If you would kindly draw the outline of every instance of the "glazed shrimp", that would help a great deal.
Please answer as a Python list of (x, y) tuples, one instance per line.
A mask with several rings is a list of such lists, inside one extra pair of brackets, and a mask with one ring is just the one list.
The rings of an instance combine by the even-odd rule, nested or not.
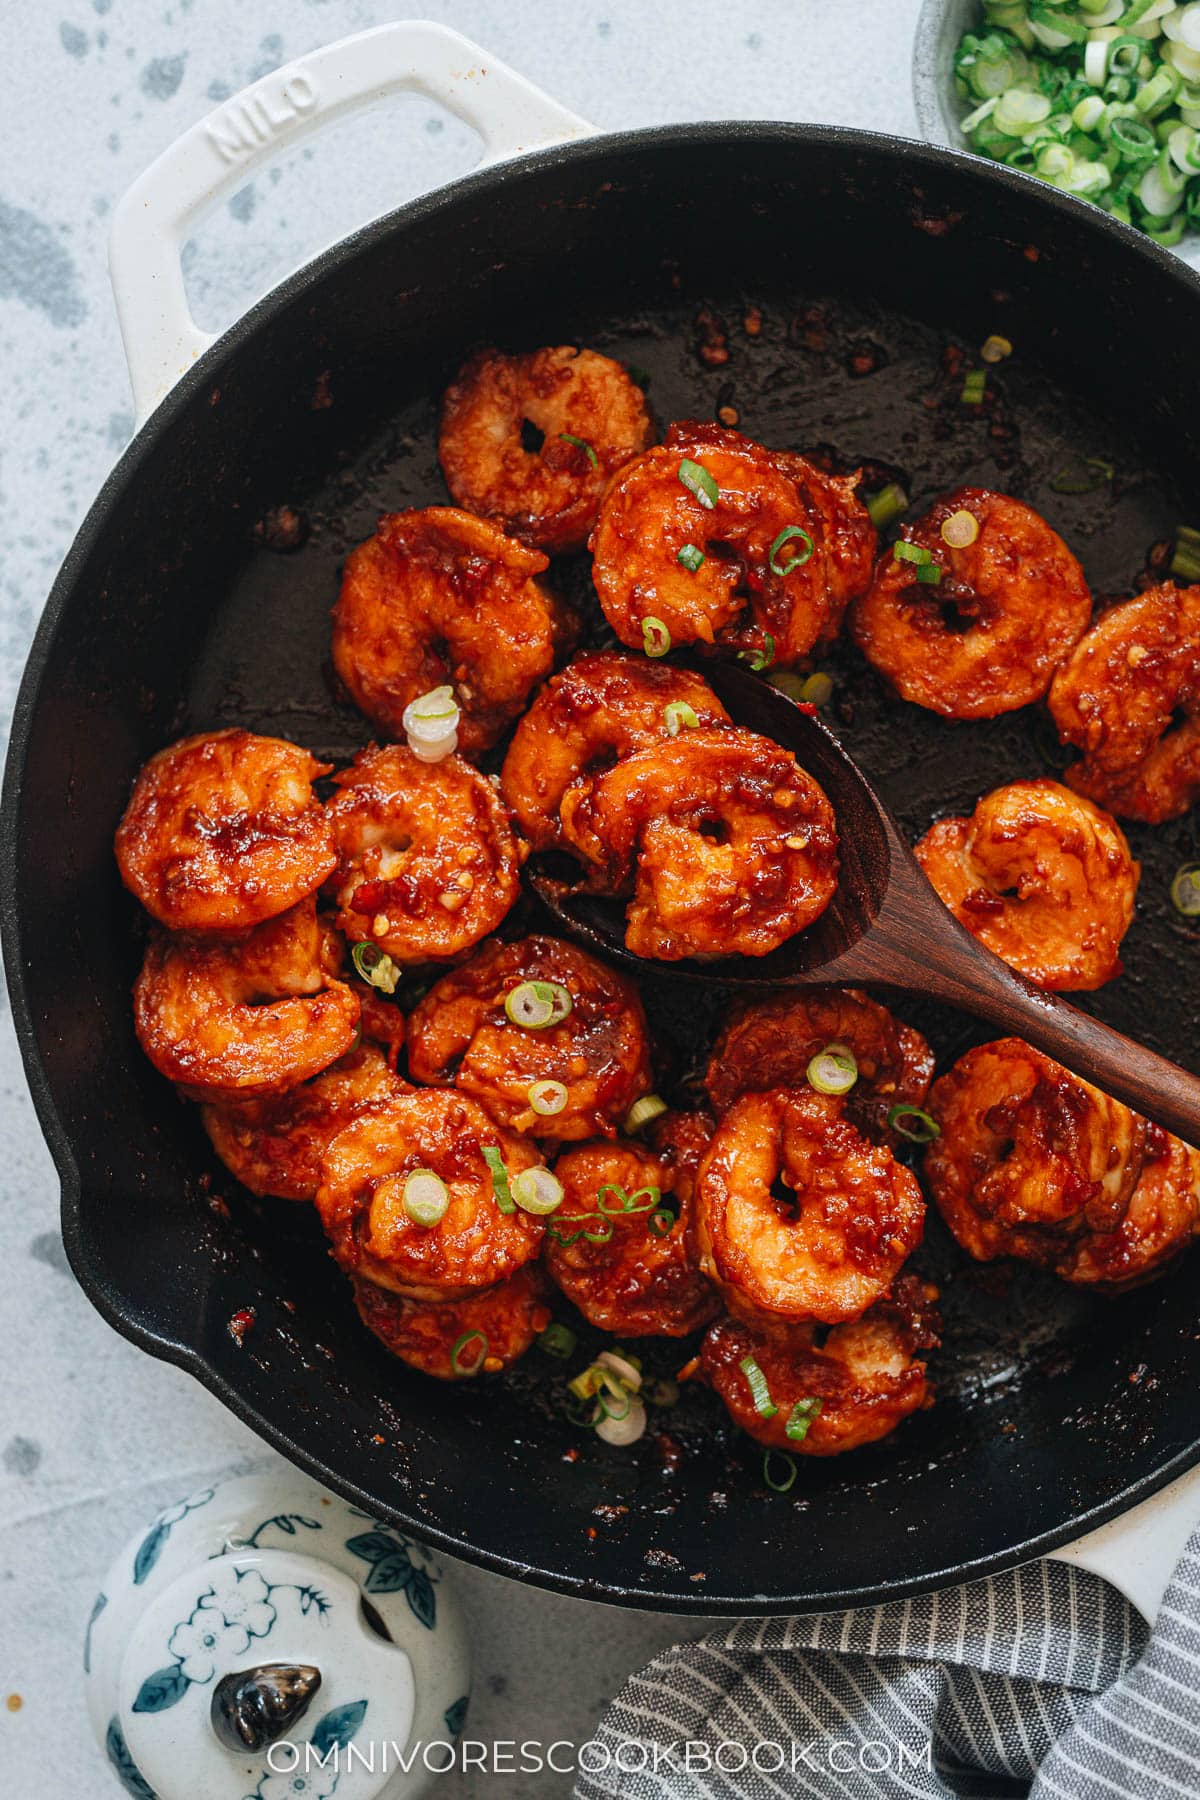
[(140, 772), (114, 840), (117, 860), (125, 885), (157, 920), (175, 930), (241, 932), (283, 912), (317, 890), (333, 868), (335, 859), (328, 823), (311, 785), (330, 770), (304, 750), (285, 741), (231, 729), (184, 739), (156, 754)]
[(376, 534), (349, 555), (333, 617), (332, 655), (336, 670), (357, 705), (378, 728), (394, 738), (404, 737), (403, 714), (410, 701), (442, 685), (451, 684), (461, 711), (457, 741), (462, 754), (474, 758), (491, 746), (521, 710), (532, 688), (551, 671), (563, 617), (536, 578), (547, 566), (546, 556), (508, 537), (494, 525), (453, 508), (434, 507), (383, 516)]
[[(482, 1103), (505, 1127), (544, 1139), (571, 1141), (598, 1135), (612, 1136), (635, 1100), (650, 1089), (648, 1026), (638, 992), (630, 981), (566, 941), (534, 935), (512, 943), (490, 943), (462, 967), (441, 978), (423, 998), (410, 1017), (409, 1069), (416, 1082), (452, 1085)], [(532, 988), (554, 994), (552, 1020), (531, 1025), (521, 1024), (520, 998)]]
[(561, 810), (564, 839), (597, 870), (597, 885), (616, 892), (634, 882), (633, 898), (627, 910), (626, 945), (640, 956), (669, 960), (691, 957), (763, 956), (820, 917), (837, 886), (837, 839), (833, 811), (822, 789), (782, 746), (739, 728), (689, 730), (678, 738), (627, 757), (610, 770), (566, 792)]
[(580, 654), (545, 685), (515, 729), (501, 774), (502, 793), (527, 840), (539, 850), (561, 843), (559, 812), (564, 793), (589, 773), (686, 730), (692, 718), (703, 727), (727, 725), (729, 716), (700, 676), (668, 664), (609, 650)]
[(217, 1155), (239, 1182), (253, 1194), (302, 1201), (312, 1201), (318, 1185), (321, 1159), (332, 1138), (364, 1111), (412, 1089), (392, 1072), (379, 1048), (364, 1043), (313, 1079), (280, 1095), (235, 1104), (209, 1105), (202, 1109), (203, 1124)]
[[(499, 1151), (510, 1183), (539, 1160), (528, 1141), (501, 1130), (476, 1103), (459, 1094), (413, 1089), (358, 1117), (331, 1141), (323, 1158), (315, 1202), (338, 1265), (347, 1272), (415, 1300), (457, 1299), (510, 1278), (539, 1254), (544, 1222), (518, 1207), (503, 1212), (484, 1149)], [(418, 1225), (403, 1204), (407, 1179), (418, 1171), (436, 1177), (446, 1190), (449, 1204), (439, 1224)]]
[[(852, 631), (862, 651), (902, 697), (948, 718), (989, 718), (1024, 706), (1044, 696), (1057, 666), (1067, 656), (1088, 625), (1092, 601), (1079, 563), (1051, 527), (1023, 502), (985, 489), (963, 487), (939, 500), (921, 520), (904, 530), (904, 542), (930, 558), (923, 566), (889, 550), (880, 558), (871, 587), (851, 612)], [(967, 546), (953, 549), (942, 534), (964, 515), (978, 530)], [(917, 577), (919, 566), (941, 570), (939, 580), (925, 583)]]
[[(925, 1363), (916, 1352), (937, 1346), (936, 1289), (905, 1275), (860, 1318), (834, 1327), (823, 1337), (810, 1325), (766, 1327), (727, 1317), (712, 1325), (701, 1345), (699, 1373), (724, 1403), (733, 1423), (761, 1444), (791, 1454), (829, 1457), (887, 1437), (904, 1418), (933, 1404)], [(765, 1382), (770, 1404), (778, 1409), (766, 1419), (758, 1410), (742, 1363), (752, 1357)], [(803, 1436), (787, 1436), (789, 1421)]]
[(1073, 1284), (1094, 1286), (1105, 1291), (1118, 1291), (1144, 1282), (1164, 1272), (1193, 1240), (1200, 1225), (1200, 1153), (1154, 1125), (1147, 1126), (1146, 1159), (1123, 1219), (1114, 1231), (1085, 1233), (1073, 1241), (1054, 1266), (1054, 1272)]
[(175, 937), (157, 930), (152, 936), (134, 990), (134, 1024), (142, 1049), (160, 1073), (182, 1086), (191, 1098), (215, 1101), (283, 1093), (318, 1074), (351, 1049), (359, 1023), (359, 1003), (346, 984), (330, 979), (323, 966), (315, 903), (309, 900), (237, 939)]
[(756, 650), (766, 661), (789, 665), (837, 633), (846, 601), (869, 582), (876, 533), (854, 492), (857, 476), (829, 477), (797, 455), (770, 451), (739, 433), (703, 423), (673, 424), (664, 443), (627, 465), (607, 491), (591, 541), (594, 583), (607, 620), (623, 643), (642, 650), (647, 644), (647, 620), (665, 629), (669, 644), (720, 642)]
[(1099, 618), (1055, 676), (1049, 695), (1050, 709), (1062, 740), (1083, 752), (1083, 759), (1066, 771), (1068, 785), (1121, 817), (1157, 824), (1184, 814), (1200, 797), (1200, 587), (1178, 588), (1168, 582), (1111, 608)]
[(720, 1309), (719, 1295), (700, 1271), (691, 1225), (687, 1177), (677, 1188), (673, 1164), (633, 1145), (600, 1143), (567, 1150), (555, 1163), (555, 1173), (565, 1190), (562, 1204), (547, 1226), (546, 1265), (551, 1278), (594, 1327), (618, 1337), (683, 1336), (707, 1323)]
[(429, 764), (401, 745), (360, 752), (351, 768), (334, 777), (339, 791), (328, 807), (339, 862), (335, 878), (339, 927), (352, 942), (372, 942), (400, 964), (447, 959), (473, 947), (501, 922), (519, 895), (520, 854), (505, 807), (491, 782), (455, 754)]
[(894, 1147), (898, 1135), (888, 1126), (887, 1116), (893, 1105), (923, 1107), (933, 1073), (934, 1056), (923, 1036), (857, 989), (814, 988), (762, 1001), (750, 1001), (734, 1006), (712, 1051), (704, 1079), (709, 1099), (719, 1115), (742, 1093), (777, 1087), (805, 1087), (810, 1060), (833, 1045), (848, 1045), (857, 1063), (858, 1077), (844, 1104), (848, 1118), (873, 1141)]
[[(650, 442), (651, 425), (642, 392), (621, 364), (593, 351), (563, 345), (517, 356), (482, 350), (465, 364), (444, 397), (438, 452), (448, 488), (457, 504), (470, 512), (494, 519), (513, 535), (552, 554), (582, 549), (613, 474)], [(535, 449), (525, 446), (529, 428), (542, 439)]]
[(703, 1270), (721, 1287), (731, 1311), (791, 1323), (810, 1321), (837, 1323), (856, 1317), (882, 1296), (923, 1236), (924, 1204), (916, 1179), (883, 1148), (868, 1143), (843, 1116), (839, 1101), (808, 1090), (778, 1089), (741, 1095), (723, 1116), (699, 1169), (696, 1194), (696, 1232)]
[(946, 906), (976, 938), (1030, 980), (1049, 990), (1084, 991), (1098, 988), (1121, 972), (1120, 944), (1131, 923), (1140, 870), (1118, 825), (1106, 812), (1050, 779), (1010, 782), (981, 799), (971, 816), (937, 821), (914, 848), (915, 856)]
[(942, 1132), (926, 1152), (925, 1172), (936, 1203), (959, 1244), (979, 1261), (1011, 1254), (1049, 1268), (1069, 1253), (1071, 1241), (1086, 1234), (1114, 1232), (1124, 1218), (1145, 1159), (1146, 1121), (1016, 1038), (1007, 1038), (969, 1050), (931, 1089), (929, 1110)]
[(414, 1301), (357, 1277), (352, 1282), (356, 1307), (364, 1324), (392, 1354), (424, 1374), (447, 1381), (500, 1372), (525, 1354), (535, 1336), (549, 1324), (552, 1316), (545, 1300), (545, 1280), (538, 1265), (528, 1263), (510, 1278), (480, 1292), (457, 1300)]

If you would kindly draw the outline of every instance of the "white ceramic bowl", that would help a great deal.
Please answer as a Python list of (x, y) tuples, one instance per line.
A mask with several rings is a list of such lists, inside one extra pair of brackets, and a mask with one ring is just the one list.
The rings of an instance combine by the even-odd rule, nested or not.
[[(916, 25), (912, 71), (913, 97), (921, 136), (929, 142), (964, 150), (969, 148), (959, 124), (963, 109), (954, 88), (953, 62), (955, 49), (964, 32), (979, 29), (983, 18), (981, 0), (924, 0)], [(1174, 252), (1192, 267), (1200, 270), (1200, 233), (1187, 233)], [(1027, 175), (1024, 179), (1037, 180), (1037, 176)]]

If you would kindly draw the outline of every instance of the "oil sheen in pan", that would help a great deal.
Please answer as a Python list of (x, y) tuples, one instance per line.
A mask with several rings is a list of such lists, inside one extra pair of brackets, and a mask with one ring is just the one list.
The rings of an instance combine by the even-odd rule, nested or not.
[[(660, 427), (674, 419), (719, 417), (767, 443), (827, 455), (839, 466), (871, 465), (870, 486), (901, 479), (917, 513), (940, 491), (963, 482), (1016, 492), (1040, 510), (1079, 555), (1097, 598), (1134, 591), (1152, 550), (1182, 519), (1178, 500), (1138, 461), (1129, 440), (1082, 409), (1016, 355), (989, 373), (989, 403), (982, 409), (962, 405), (963, 369), (977, 362), (977, 347), (871, 308), (818, 297), (752, 297), (706, 321), (693, 303), (620, 325), (580, 320), (579, 338), (648, 372), (648, 398)], [(278, 494), (277, 503), (304, 509), (310, 535), (295, 555), (254, 548), (209, 637), (190, 683), (188, 729), (217, 721), (279, 732), (341, 761), (370, 736), (365, 720), (334, 696), (328, 660), (328, 616), (344, 553), (373, 530), (379, 512), (445, 500), (435, 454), (438, 389), (399, 413), (385, 433), (354, 448), (336, 479), (311, 494)], [(1072, 1370), (1119, 1316), (1132, 1361), (1156, 1302), (1155, 1287), (1108, 1302), (1023, 1268), (974, 1266), (959, 1253), (931, 1207), (925, 1245), (913, 1264), (941, 1285), (945, 1346), (933, 1361), (939, 1413), (909, 1421), (883, 1446), (803, 1467), (803, 1491), (816, 1497), (904, 1479), (936, 1457), (950, 1461), (969, 1439), (1014, 1429), (1026, 1383), (1058, 1382), (1062, 1417), (1072, 1416)], [(1005, 780), (1057, 771), (1067, 763), (1043, 707), (976, 724), (948, 722), (898, 701), (847, 641), (818, 659), (836, 685), (827, 717), (915, 839), (937, 815), (970, 811), (979, 795)], [(1189, 1058), (1195, 1042), (1194, 967), (1200, 932), (1176, 918), (1166, 896), (1173, 870), (1197, 849), (1186, 821), (1155, 829), (1125, 827), (1143, 870), (1140, 913), (1122, 948), (1126, 974), (1081, 1003), (1166, 1054)], [(761, 1452), (733, 1431), (713, 1397), (685, 1388), (679, 1405), (661, 1416), (610, 1488), (622, 1506), (645, 1504), (669, 1517), (683, 1485), (700, 1484), (717, 1513)], [(248, 1202), (221, 1171), (215, 1176), (251, 1246), (285, 1266), (309, 1317), (333, 1314), (341, 1331), (358, 1329), (328, 1277), (322, 1242), (307, 1209)], [(690, 990), (680, 996), (647, 969), (645, 1003), (670, 1062), (658, 1085), (684, 1100), (710, 1042), (715, 1006)], [(505, 1380), (513, 1429), (534, 1415), (539, 1445), (571, 1442), (569, 1427), (551, 1421), (560, 1408), (564, 1368), (533, 1351)], [(898, 1009), (928, 1035), (944, 1068), (987, 1030), (933, 1004), (905, 1002)], [(556, 563), (555, 577), (585, 618), (585, 642), (608, 642), (583, 555)], [(1152, 1418), (1154, 1378), (1146, 1369), (1118, 1420), (1075, 1418), (1082, 1429), (1140, 1433)], [(679, 1367), (687, 1346), (651, 1340), (637, 1347), (655, 1373)], [(1112, 464), (1116, 475), (1084, 494), (1057, 491), (1078, 482), (1083, 455)], [(496, 1390), (455, 1395), (455, 1403), (494, 1415)], [(729, 350), (715, 367), (698, 354), (705, 341)], [(603, 1342), (572, 1315), (583, 1349)], [(413, 1432), (399, 1401), (394, 1426)], [(197, 1123), (196, 1159), (208, 1159)], [(594, 1467), (593, 1489), (609, 1479)]]

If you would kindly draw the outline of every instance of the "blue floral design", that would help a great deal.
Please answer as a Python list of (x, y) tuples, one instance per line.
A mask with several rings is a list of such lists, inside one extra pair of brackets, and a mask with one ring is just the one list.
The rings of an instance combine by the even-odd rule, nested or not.
[(97, 1596), (86, 1626), (83, 1656), (84, 1673), (91, 1674), (91, 1657), (92, 1635), (95, 1624), (108, 1603), (106, 1593), (100, 1592)]
[(161, 1513), (139, 1546), (134, 1558), (133, 1579), (135, 1585), (143, 1584), (156, 1564), (173, 1526), (178, 1523), (189, 1513), (200, 1508), (212, 1500), (215, 1490), (209, 1487), (167, 1509)]
[[(327, 1800), (336, 1790), (340, 1776), (339, 1769), (319, 1768), (313, 1770), (300, 1765), (289, 1773), (264, 1773), (252, 1795), (245, 1796), (245, 1800)], [(316, 1723), (310, 1741), (317, 1755), (323, 1760), (333, 1751), (347, 1745), (359, 1729), (367, 1712), (368, 1702), (364, 1699), (330, 1710)]]
[(181, 1700), (190, 1685), (205, 1685), (212, 1680), (219, 1664), (235, 1661), (246, 1653), (252, 1641), (268, 1637), (278, 1616), (271, 1595), (289, 1589), (297, 1593), (303, 1614), (315, 1609), (322, 1618), (331, 1610), (331, 1602), (314, 1587), (291, 1584), (269, 1584), (258, 1570), (224, 1564), (213, 1569), (209, 1587), (202, 1593), (189, 1617), (176, 1625), (166, 1646), (174, 1660), (151, 1674), (142, 1683), (132, 1707), (135, 1712), (154, 1713), (169, 1709)]
[(260, 1534), (273, 1526), (285, 1535), (293, 1536), (298, 1535), (297, 1527), (315, 1531), (323, 1529), (321, 1521), (296, 1513), (276, 1514), (261, 1522), (250, 1535), (237, 1541), (239, 1547), (257, 1548)]
[(360, 1534), (346, 1541), (345, 1547), (353, 1554), (372, 1565), (363, 1585), (365, 1592), (375, 1594), (403, 1592), (414, 1616), (428, 1629), (435, 1630), (437, 1609), (434, 1581), (438, 1578), (417, 1565), (417, 1558), (427, 1560), (427, 1554), (422, 1547), (387, 1527), (376, 1525), (372, 1531)]
[(110, 1720), (106, 1734), (105, 1747), (108, 1758), (119, 1781), (133, 1800), (156, 1800), (154, 1793), (140, 1773), (130, 1754), (118, 1721), (115, 1717)]

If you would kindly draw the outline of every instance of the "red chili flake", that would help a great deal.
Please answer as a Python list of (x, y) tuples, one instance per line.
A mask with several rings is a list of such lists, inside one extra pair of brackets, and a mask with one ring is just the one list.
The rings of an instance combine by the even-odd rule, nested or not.
[(233, 1314), (228, 1323), (228, 1332), (240, 1349), (244, 1347), (245, 1339), (256, 1326), (256, 1312), (252, 1309), (241, 1309)]
[(333, 398), (331, 390), (331, 371), (327, 370), (320, 373), (316, 381), (310, 405), (312, 410), (322, 410), (333, 406)]
[(726, 329), (718, 317), (709, 308), (702, 308), (696, 316), (695, 322), (699, 336), (697, 351), (701, 361), (711, 367), (724, 366), (729, 360)]
[(747, 336), (756, 337), (761, 334), (763, 322), (763, 314), (759, 307), (753, 305), (748, 307), (743, 320), (743, 327)]
[(578, 1450), (572, 1445), (563, 1455), (562, 1460), (569, 1463), (573, 1463), (578, 1460)]

